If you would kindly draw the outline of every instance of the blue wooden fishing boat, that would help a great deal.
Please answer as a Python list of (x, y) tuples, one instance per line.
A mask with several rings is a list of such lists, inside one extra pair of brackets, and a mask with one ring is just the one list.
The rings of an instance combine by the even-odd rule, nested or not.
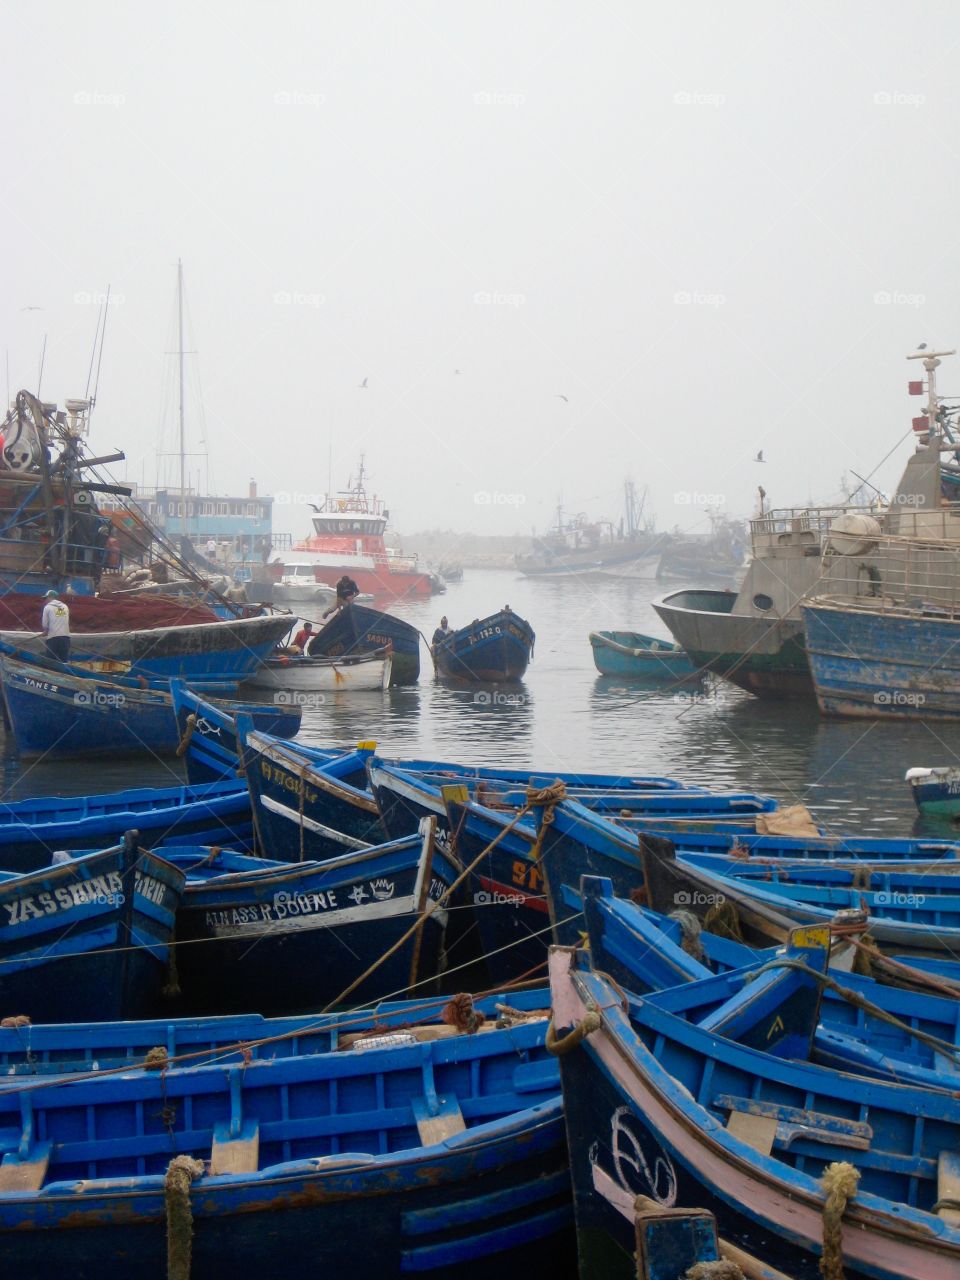
[(35, 1280), (130, 1280), (132, 1258), (142, 1280), (165, 1280), (170, 1274), (221, 1275), (237, 1271), (275, 1273), (279, 1259), (290, 1273), (315, 1271), (319, 1256), (329, 1274), (376, 1280), (418, 1271), (481, 1280), (494, 1271), (506, 1278), (543, 1270), (562, 1273), (573, 1248), (569, 1176), (556, 1062), (545, 1049), (546, 1019), (540, 1018), (477, 1034), (419, 1038), (409, 1030), (384, 1037), (388, 1046), (230, 1064), (43, 1083), (41, 1089), (0, 1089), (0, 1128), (6, 1152), (0, 1170), (0, 1253), (7, 1269)]
[(438, 674), (451, 680), (495, 683), (521, 680), (533, 654), (535, 634), (527, 621), (506, 607), (493, 615), (474, 621), (467, 626), (454, 631), (441, 642), (433, 645), (433, 657)]
[[(453, 885), (460, 868), (435, 844), (433, 824), (427, 821), (420, 834), (319, 862), (285, 862), (248, 857), (216, 849), (164, 851), (169, 860), (186, 874), (187, 884), (177, 915), (176, 961), (183, 1010), (193, 1013), (257, 1012), (267, 1014), (299, 1012), (331, 1005), (361, 975), (372, 969), (368, 977), (348, 994), (352, 1004), (395, 996), (437, 975), (447, 922), (447, 906), (435, 907), (438, 898)], [(419, 919), (423, 925), (382, 963), (381, 958), (403, 939)]]
[(825, 1236), (829, 1243), (828, 1274), (844, 1274), (847, 1280), (937, 1280), (960, 1273), (960, 1227), (952, 1205), (960, 1140), (960, 1101), (950, 1092), (867, 1079), (767, 1053), (690, 1022), (648, 1001), (626, 995), (596, 970), (575, 967), (573, 951), (556, 950), (550, 960), (555, 1035), (561, 1039), (576, 1028), (582, 1039), (560, 1058), (574, 1191), (581, 1275), (633, 1279), (634, 1211), (638, 1194), (664, 1205), (703, 1207), (714, 1213), (721, 1239), (769, 1257), (795, 1280), (819, 1280)]
[(47, 797), (0, 804), (0, 868), (7, 871), (26, 872), (49, 866), (52, 851), (98, 850), (118, 841), (126, 830), (138, 829), (141, 846), (216, 844), (244, 850), (252, 845), (253, 829), (248, 791), (242, 779), (196, 786), (179, 786), (164, 788), (137, 788), (99, 795), (72, 797)]
[[(108, 658), (93, 658), (62, 663), (52, 658), (45, 652), (32, 652), (18, 646), (0, 641), (0, 655), (58, 675), (67, 675), (83, 679), (101, 679), (122, 688), (147, 689), (167, 692), (171, 684), (168, 677), (158, 676), (131, 675), (131, 664), (127, 661), (119, 661)], [(207, 696), (234, 696), (238, 690), (237, 679), (226, 679), (222, 682), (206, 681), (202, 686)]]
[[(342, 754), (331, 761), (325, 752), (253, 731), (251, 720), (242, 714), (237, 717), (238, 733), (243, 743), (243, 765), (253, 809), (265, 849), (275, 858), (291, 861), (317, 860), (380, 843), (385, 836), (376, 802), (369, 790), (357, 783), (375, 744), (360, 744), (356, 751)], [(402, 833), (408, 836), (415, 826)]]
[(63, 857), (50, 866), (27, 874), (0, 873), (0, 1006), (3, 1016), (25, 1015), (34, 1021), (117, 1019), (148, 1013), (166, 979), (175, 912), (185, 884), (184, 874), (153, 854), (140, 849), (134, 831), (117, 847), (73, 858)]
[(598, 631), (589, 634), (596, 669), (603, 675), (639, 679), (652, 682), (700, 682), (700, 673), (684, 649), (676, 643), (629, 631)]
[[(104, 1022), (34, 1024), (0, 1027), (0, 1088), (29, 1077), (153, 1069), (151, 1051), (160, 1050), (165, 1070), (185, 1070), (214, 1063), (226, 1067), (248, 1061), (295, 1057), (345, 1050), (360, 1042), (367, 1049), (369, 1039), (392, 1033), (435, 1039), (440, 1028), (448, 1035), (463, 1022), (452, 1016), (466, 997), (436, 996), (419, 995), (416, 999), (378, 1002), (368, 1009), (268, 1018), (258, 1014)], [(508, 1025), (534, 1015), (544, 1016), (549, 1007), (549, 991), (543, 986), (470, 997), (470, 1026), (479, 1014), (487, 1033), (493, 1024)], [(500, 1007), (506, 1003), (517, 1015), (505, 1016)]]
[(338, 610), (330, 620), (314, 637), (309, 646), (310, 656), (339, 657), (351, 654), (366, 654), (391, 647), (393, 655), (390, 682), (392, 686), (414, 684), (420, 677), (420, 632), (410, 624), (390, 614), (356, 603), (351, 603)]
[(817, 600), (802, 607), (806, 647), (819, 707), (826, 715), (867, 716), (879, 719), (955, 719), (960, 717), (960, 617), (935, 606), (890, 605), (868, 600)]
[(236, 710), (248, 711), (258, 729), (281, 738), (292, 738), (299, 732), (303, 707), (299, 704), (245, 704), (241, 707), (231, 707), (215, 701), (192, 689), (184, 681), (170, 680), (169, 686), (179, 739), (177, 753), (183, 757), (189, 782), (197, 784), (237, 777), (239, 752), (235, 714)]
[[(21, 756), (57, 757), (143, 753), (159, 756), (175, 754), (182, 742), (170, 691), (137, 688), (131, 683), (118, 685), (108, 678), (79, 677), (0, 656), (0, 675), (5, 713)], [(256, 724), (287, 729), (294, 719), (269, 704), (225, 703), (220, 709), (225, 712), (245, 711)]]
[(913, 799), (920, 813), (952, 818), (960, 817), (960, 769), (948, 765), (930, 768), (915, 767), (907, 770), (905, 778), (910, 787)]
[[(941, 955), (960, 948), (960, 881), (957, 876), (930, 872), (918, 876), (916, 867), (897, 872), (883, 868), (866, 876), (863, 868), (825, 868), (813, 863), (769, 871), (769, 878), (758, 878), (732, 860), (721, 860), (709, 870), (698, 860), (676, 858), (676, 849), (669, 840), (641, 836), (643, 855), (642, 881), (649, 905), (665, 914), (681, 905), (703, 918), (714, 906), (723, 906), (726, 913), (735, 916), (744, 937), (759, 944), (784, 942), (794, 924), (829, 923), (841, 915), (845, 933), (856, 935), (866, 932), (886, 950)], [(593, 824), (596, 818), (585, 811), (587, 823)]]
[(445, 827), (446, 813), (442, 790), (446, 785), (463, 785), (471, 799), (492, 808), (516, 810), (526, 801), (528, 787), (539, 789), (562, 783), (567, 792), (597, 811), (615, 814), (623, 821), (657, 821), (678, 818), (745, 816), (775, 810), (776, 802), (771, 798), (748, 793), (711, 793), (707, 789), (668, 778), (566, 773), (538, 776), (532, 770), (482, 769), (423, 761), (392, 761), (373, 756), (367, 763), (370, 784), (387, 831), (394, 836), (412, 830), (423, 815), (434, 814)]
[[(140, 630), (118, 631), (75, 631), (72, 636), (71, 664), (108, 660), (126, 665), (130, 675), (164, 679), (181, 678), (193, 685), (236, 685), (255, 671), (289, 632), (292, 620), (288, 614), (270, 615), (176, 626), (161, 626)], [(42, 636), (19, 630), (1, 630), (0, 641), (20, 649), (34, 657), (47, 655)]]
[[(565, 886), (559, 894), (564, 905), (582, 904), (593, 964), (634, 995), (655, 995), (657, 1005), (700, 1022), (747, 987), (760, 972), (783, 975), (798, 972), (790, 967), (798, 960), (823, 968), (815, 958), (830, 936), (824, 925), (794, 929), (786, 948), (758, 951), (734, 940), (685, 930), (682, 918), (661, 916), (628, 900), (614, 897), (610, 880), (585, 876), (576, 895)], [(864, 1075), (954, 1090), (960, 1059), (960, 1006), (954, 997), (897, 989), (856, 973), (834, 972), (838, 987), (824, 989), (812, 1049), (812, 1061)], [(687, 996), (683, 991), (693, 983), (697, 989)]]

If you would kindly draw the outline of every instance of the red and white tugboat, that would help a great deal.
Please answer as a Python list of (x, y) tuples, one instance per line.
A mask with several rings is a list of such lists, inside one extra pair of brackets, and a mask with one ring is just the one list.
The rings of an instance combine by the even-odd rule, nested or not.
[(381, 498), (367, 495), (364, 485), (364, 459), (361, 455), (356, 483), (351, 479), (346, 490), (327, 496), (321, 506), (313, 506), (314, 534), (295, 544), (290, 553), (276, 553), (270, 567), (278, 577), (284, 570), (284, 559), (296, 560), (298, 580), (313, 566), (316, 580), (332, 587), (344, 573), (355, 581), (361, 593), (370, 593), (376, 600), (428, 598), (434, 589), (430, 574), (418, 568), (416, 557), (404, 555), (386, 546), (384, 536), (389, 514)]

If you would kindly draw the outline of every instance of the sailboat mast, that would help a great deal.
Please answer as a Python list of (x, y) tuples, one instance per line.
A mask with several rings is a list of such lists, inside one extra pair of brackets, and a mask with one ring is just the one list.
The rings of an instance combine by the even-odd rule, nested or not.
[(178, 259), (178, 314), (179, 424), (180, 474), (180, 485), (183, 515), (182, 532), (186, 534), (186, 516), (185, 455), (184, 366), (183, 320), (183, 283), (182, 260)]

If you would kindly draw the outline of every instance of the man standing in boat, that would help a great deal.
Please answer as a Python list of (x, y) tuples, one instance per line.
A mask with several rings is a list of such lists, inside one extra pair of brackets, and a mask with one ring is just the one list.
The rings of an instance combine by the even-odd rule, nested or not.
[(46, 603), (42, 612), (42, 628), (48, 653), (56, 660), (64, 663), (68, 660), (71, 646), (69, 623), (69, 608), (59, 599), (57, 591), (51, 589), (45, 594)]
[(441, 619), (438, 627), (433, 634), (431, 645), (434, 651), (447, 637), (453, 634), (453, 629), (449, 627), (448, 620), (445, 614)]
[(345, 574), (336, 584), (336, 602), (321, 616), (325, 617), (352, 602), (359, 594), (359, 588), (354, 580)]

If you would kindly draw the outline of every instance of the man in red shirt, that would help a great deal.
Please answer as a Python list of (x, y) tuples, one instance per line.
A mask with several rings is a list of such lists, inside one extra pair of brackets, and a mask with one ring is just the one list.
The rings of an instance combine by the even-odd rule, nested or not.
[(293, 642), (294, 647), (298, 648), (302, 653), (306, 653), (307, 647), (313, 636), (312, 624), (307, 620), (301, 629), (296, 635)]

